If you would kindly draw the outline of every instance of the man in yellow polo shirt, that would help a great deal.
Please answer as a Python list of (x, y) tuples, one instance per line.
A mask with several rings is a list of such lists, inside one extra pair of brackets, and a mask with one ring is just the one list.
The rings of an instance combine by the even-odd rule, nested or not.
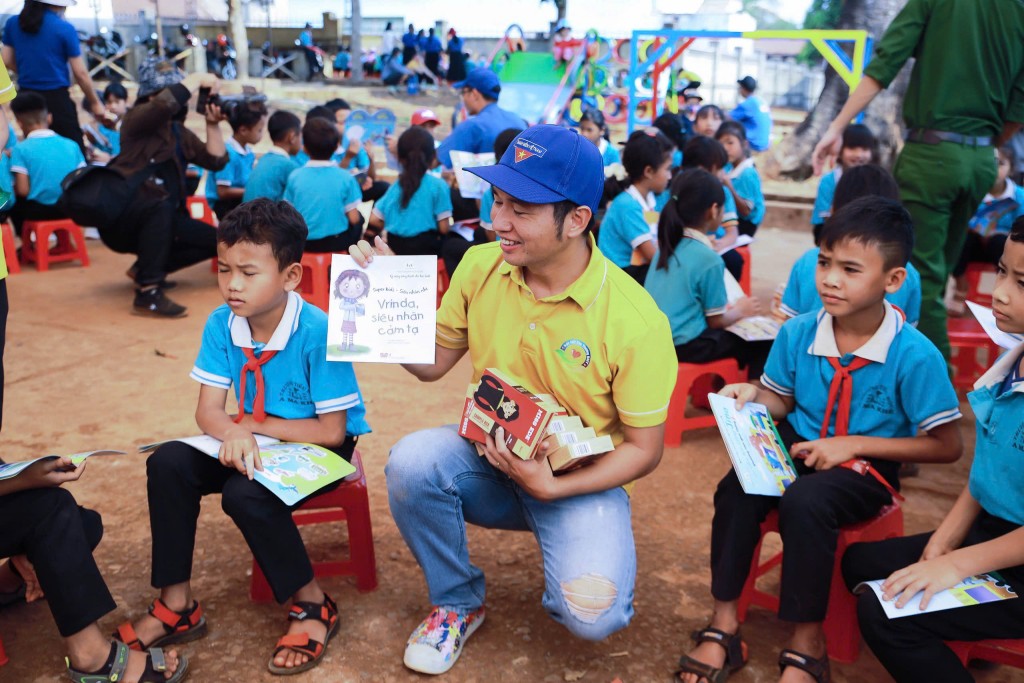
[[(469, 560), (465, 524), (534, 532), (543, 556), (546, 584), (542, 605), (552, 617), (580, 638), (597, 641), (625, 627), (631, 619), (636, 560), (626, 485), (652, 471), (661, 459), (665, 418), (678, 367), (668, 322), (647, 293), (598, 251), (590, 230), (603, 186), (603, 163), (596, 147), (570, 129), (540, 124), (519, 134), (497, 165), (471, 170), (494, 186), (493, 228), (501, 241), (471, 248), (458, 268), (438, 313), (435, 364), (405, 366), (422, 381), (438, 380), (469, 350), (476, 381), (486, 367), (496, 367), (522, 380), (532, 391), (550, 394), (587, 425), (613, 438), (616, 449), (588, 467), (555, 477), (544, 459), (524, 461), (509, 453), (501, 439), (487, 443), (484, 457), (450, 425), (409, 434), (392, 448), (386, 471), (391, 510), (401, 532), (424, 572), (434, 610), (411, 635), (403, 661), (412, 670), (434, 674), (446, 672), (457, 660), (464, 642), (484, 620), (484, 573)], [(352, 255), (373, 258), (370, 246), (363, 241)], [(462, 397), (452, 396), (452, 416), (457, 415)], [(388, 253), (379, 241), (377, 253)]]

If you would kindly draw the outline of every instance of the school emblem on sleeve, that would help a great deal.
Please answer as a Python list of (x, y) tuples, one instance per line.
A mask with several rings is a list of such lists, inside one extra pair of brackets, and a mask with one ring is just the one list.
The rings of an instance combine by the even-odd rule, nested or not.
[(517, 163), (536, 156), (542, 158), (546, 152), (547, 149), (528, 140), (517, 139), (515, 143), (515, 154), (514, 161)]
[(573, 368), (584, 368), (588, 367), (591, 361), (591, 352), (587, 344), (581, 340), (577, 339), (569, 339), (562, 344), (556, 353), (563, 362)]

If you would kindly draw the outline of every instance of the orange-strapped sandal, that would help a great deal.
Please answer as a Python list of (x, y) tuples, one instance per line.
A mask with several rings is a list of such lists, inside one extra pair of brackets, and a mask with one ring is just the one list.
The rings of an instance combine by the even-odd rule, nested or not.
[(190, 609), (178, 612), (172, 610), (158, 597), (149, 607), (148, 613), (162, 623), (166, 634), (147, 644), (141, 642), (131, 622), (127, 621), (119, 626), (113, 637), (127, 645), (130, 649), (141, 651), (155, 647), (192, 642), (205, 636), (208, 631), (207, 623), (200, 602), (194, 601)]
[[(327, 633), (323, 643), (312, 639), (307, 633), (286, 634), (279, 639), (268, 665), (269, 672), (278, 675), (290, 675), (300, 673), (316, 667), (323, 658), (328, 643), (338, 630), (340, 621), (336, 604), (328, 595), (324, 594), (324, 600), (321, 604), (306, 602), (294, 602), (288, 613), (288, 620), (303, 621), (309, 619), (319, 621), (327, 627)], [(308, 656), (309, 660), (303, 664), (291, 667), (278, 667), (273, 660), (284, 650), (290, 650)]]

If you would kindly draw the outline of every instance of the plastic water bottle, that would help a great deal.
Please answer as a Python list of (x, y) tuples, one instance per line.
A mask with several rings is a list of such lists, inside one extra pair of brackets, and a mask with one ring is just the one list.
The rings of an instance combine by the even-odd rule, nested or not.
[(417, 76), (413, 75), (407, 81), (407, 95), (415, 95), (419, 94), (419, 80)]

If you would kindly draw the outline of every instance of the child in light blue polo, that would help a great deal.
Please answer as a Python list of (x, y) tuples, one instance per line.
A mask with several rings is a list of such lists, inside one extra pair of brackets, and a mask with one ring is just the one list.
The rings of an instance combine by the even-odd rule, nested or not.
[(738, 228), (740, 234), (753, 235), (763, 219), (765, 212), (765, 203), (760, 179), (753, 161), (750, 157), (750, 147), (744, 126), (734, 121), (727, 121), (720, 126), (715, 136), (726, 151), (729, 163), (725, 167), (725, 177), (723, 181), (727, 194), (732, 195), (737, 204), (743, 202), (743, 210), (738, 212)]
[[(690, 139), (684, 147), (682, 169), (703, 169), (717, 178), (720, 172), (728, 163), (728, 156), (722, 144), (712, 137), (699, 135)], [(723, 246), (734, 244), (739, 233), (738, 226), (738, 218), (735, 200), (732, 192), (726, 191), (720, 227), (713, 233), (712, 246), (718, 252)], [(741, 254), (734, 249), (729, 249), (720, 255), (726, 268), (737, 281), (742, 279), (744, 260)], [(664, 192), (658, 197), (665, 197), (666, 203), (671, 192)], [(663, 205), (657, 208), (662, 210)]]
[(267, 119), (267, 111), (263, 102), (240, 105), (236, 114), (228, 120), (234, 133), (226, 142), (229, 160), (223, 169), (211, 172), (206, 179), (206, 197), (209, 204), (219, 218), (240, 204), (243, 200), (246, 185), (256, 163), (256, 156), (252, 146), (258, 143), (262, 138)]
[(300, 167), (290, 156), (301, 149), (301, 122), (293, 113), (284, 111), (278, 111), (269, 117), (267, 127), (269, 136), (274, 144), (272, 148), (260, 158), (248, 179), (243, 197), (243, 203), (261, 197), (279, 202), (283, 197), (289, 174)]
[(332, 253), (345, 251), (361, 236), (363, 219), (358, 210), (362, 197), (358, 183), (351, 174), (337, 166), (330, 158), (338, 143), (340, 136), (333, 122), (319, 118), (308, 118), (302, 130), (303, 146), (311, 160), (288, 176), (283, 199), (293, 204), (307, 223), (309, 234), (305, 250), (310, 253)]
[(16, 200), (11, 172), (11, 156), (14, 148), (17, 144), (17, 135), (13, 123), (8, 123), (8, 138), (0, 156), (0, 196), (5, 200), (0, 206), (0, 218), (6, 218), (7, 213), (10, 212)]
[(426, 129), (414, 126), (402, 133), (397, 142), (397, 155), (402, 168), (398, 181), (391, 185), (372, 210), (369, 225), (371, 231), (386, 229), (388, 246), (398, 255), (439, 255), (441, 236), (447, 233), (451, 224), (452, 206), (448, 185), (442, 180), (427, 173), (436, 161), (434, 138)]
[(832, 211), (833, 199), (837, 184), (845, 171), (855, 167), (873, 163), (877, 152), (877, 139), (869, 128), (862, 124), (851, 124), (844, 130), (843, 134), (838, 166), (830, 172), (821, 177), (812, 212), (811, 223), (816, 245), (819, 238), (822, 226)]
[(62, 194), (61, 183), (66, 176), (76, 169), (85, 165), (85, 159), (77, 144), (49, 129), (50, 117), (43, 96), (30, 91), (19, 94), (11, 103), (11, 107), (25, 138), (12, 149), (10, 166), (17, 203), (13, 207), (11, 217), (19, 234), (24, 220), (55, 220), (67, 217), (57, 204)]
[[(976, 383), (968, 398), (975, 416), (976, 440), (969, 481), (936, 531), (874, 543), (853, 544), (843, 559), (843, 577), (851, 590), (862, 581), (884, 579), (885, 595), (899, 606), (913, 597), (924, 584), (931, 592), (946, 589), (969, 577), (996, 571), (1006, 589), (1019, 596), (1024, 590), (1024, 547), (1019, 540), (1024, 523), (1024, 468), (1020, 467), (1024, 441), (1018, 427), (1024, 414), (1024, 345), (1019, 345), (1002, 356)], [(946, 645), (946, 641), (1020, 638), (1024, 607), (1020, 600), (992, 600), (970, 608), (917, 614), (889, 620), (874, 593), (868, 590), (858, 598), (859, 625), (864, 638), (888, 672), (897, 681), (941, 680), (972, 681), (972, 675)], [(1024, 298), (1019, 282), (1024, 273), (1024, 219), (1016, 220), (999, 262), (992, 306), (1002, 314), (995, 321), (1001, 332), (1019, 335), (1024, 332)], [(939, 582), (920, 582), (926, 576), (942, 576)], [(989, 593), (982, 585), (977, 595)]]
[(798, 476), (779, 497), (746, 494), (733, 470), (719, 484), (715, 494), (711, 541), (712, 595), (716, 603), (710, 628), (697, 635), (698, 646), (682, 661), (682, 670), (691, 673), (722, 647), (738, 645), (738, 601), (750, 571), (761, 524), (770, 511), (778, 509), (778, 523), (784, 547), (778, 618), (795, 624), (793, 637), (778, 659), (781, 668), (795, 667), (808, 672), (828, 670), (823, 630), (840, 527), (872, 519), (897, 497), (900, 462), (953, 462), (963, 451), (956, 421), (961, 417), (958, 400), (941, 353), (925, 336), (904, 322), (903, 315), (883, 298), (901, 284), (913, 243), (913, 224), (907, 211), (896, 201), (868, 195), (846, 205), (831, 217), (822, 231), (821, 258), (816, 278), (825, 308), (816, 314), (804, 314), (784, 323), (774, 344), (758, 386), (733, 383), (719, 392), (741, 404), (755, 402), (766, 406), (778, 425), (779, 434), (795, 460)]
[[(613, 199), (606, 210), (598, 235), (598, 247), (607, 258), (642, 282), (646, 269), (656, 250), (655, 237), (656, 223), (649, 218), (656, 212), (656, 195), (665, 190), (671, 178), (670, 169), (674, 147), (669, 138), (659, 131), (650, 128), (652, 132), (636, 131), (628, 139), (622, 154), (622, 163), (628, 177), (629, 187)], [(644, 267), (631, 267), (631, 260), (636, 249)]]

